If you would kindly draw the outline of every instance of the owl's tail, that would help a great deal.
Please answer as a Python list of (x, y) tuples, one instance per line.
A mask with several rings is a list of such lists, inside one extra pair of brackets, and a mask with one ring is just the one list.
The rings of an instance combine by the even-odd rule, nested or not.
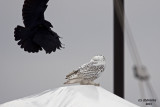
[(64, 84), (69, 84), (80, 83), (81, 81), (81, 79), (74, 78), (76, 79), (71, 79), (67, 80)]

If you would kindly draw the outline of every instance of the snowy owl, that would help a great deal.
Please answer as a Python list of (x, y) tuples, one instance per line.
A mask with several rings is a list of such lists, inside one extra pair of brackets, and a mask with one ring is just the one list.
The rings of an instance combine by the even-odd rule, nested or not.
[(105, 70), (105, 57), (101, 55), (96, 55), (98, 56), (94, 56), (88, 63), (84, 64), (81, 66), (76, 70), (75, 70), (67, 75), (66, 77), (67, 81), (63, 84), (67, 84), (80, 83), (82, 85), (92, 85), (99, 86), (99, 84), (92, 82), (99, 77), (101, 73)]

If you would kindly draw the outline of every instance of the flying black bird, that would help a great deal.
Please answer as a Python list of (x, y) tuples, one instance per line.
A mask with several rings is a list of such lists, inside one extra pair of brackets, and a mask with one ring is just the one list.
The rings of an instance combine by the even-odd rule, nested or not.
[(45, 20), (44, 15), (44, 13), (47, 7), (47, 2), (50, 0), (25, 0), (24, 3), (22, 11), (23, 21), (25, 27), (19, 26), (19, 25), (15, 28), (14, 35), (16, 41), (20, 41), (18, 43), (18, 45), (20, 45), (22, 49), (23, 47), (25, 51), (32, 52), (38, 52), (43, 49), (48, 53), (55, 52), (57, 48), (58, 49), (62, 48), (61, 43), (59, 39), (60, 38), (57, 33), (51, 30), (52, 25), (49, 21)]

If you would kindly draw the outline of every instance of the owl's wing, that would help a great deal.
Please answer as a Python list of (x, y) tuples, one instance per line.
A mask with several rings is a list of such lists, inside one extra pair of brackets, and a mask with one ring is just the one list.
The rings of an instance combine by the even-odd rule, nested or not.
[(87, 79), (94, 77), (95, 77), (97, 72), (96, 73), (97, 69), (96, 71), (97, 67), (95, 64), (95, 62), (91, 62), (83, 66), (82, 67), (79, 72), (80, 72), (79, 75), (81, 77), (86, 79), (89, 78)]
[(66, 74), (66, 79), (72, 79), (76, 77), (77, 77), (77, 72), (78, 74), (79, 70), (75, 70), (73, 71), (67, 75)]
[(96, 71), (96, 65), (93, 65), (97, 63), (95, 62), (90, 62), (85, 64), (84, 64), (81, 66), (76, 70), (75, 70), (67, 75), (66, 78), (67, 79), (83, 78), (90, 78), (94, 76), (95, 76), (96, 72), (95, 69)]
[(92, 63), (89, 62), (89, 63), (84, 64), (78, 68), (78, 69), (73, 71), (67, 75), (66, 74), (66, 79), (67, 79), (80, 78), (78, 77), (81, 72), (81, 71), (86, 70), (87, 70), (88, 66), (91, 66)]

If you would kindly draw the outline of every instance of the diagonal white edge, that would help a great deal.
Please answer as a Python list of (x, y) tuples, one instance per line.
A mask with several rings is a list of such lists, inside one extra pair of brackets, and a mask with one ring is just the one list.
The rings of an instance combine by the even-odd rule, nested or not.
[(117, 96), (101, 87), (89, 85), (75, 85), (73, 86), (67, 86), (58, 88), (53, 90), (49, 90), (36, 95), (31, 96), (16, 100), (5, 103), (0, 105), (0, 107), (140, 107), (127, 101)]

